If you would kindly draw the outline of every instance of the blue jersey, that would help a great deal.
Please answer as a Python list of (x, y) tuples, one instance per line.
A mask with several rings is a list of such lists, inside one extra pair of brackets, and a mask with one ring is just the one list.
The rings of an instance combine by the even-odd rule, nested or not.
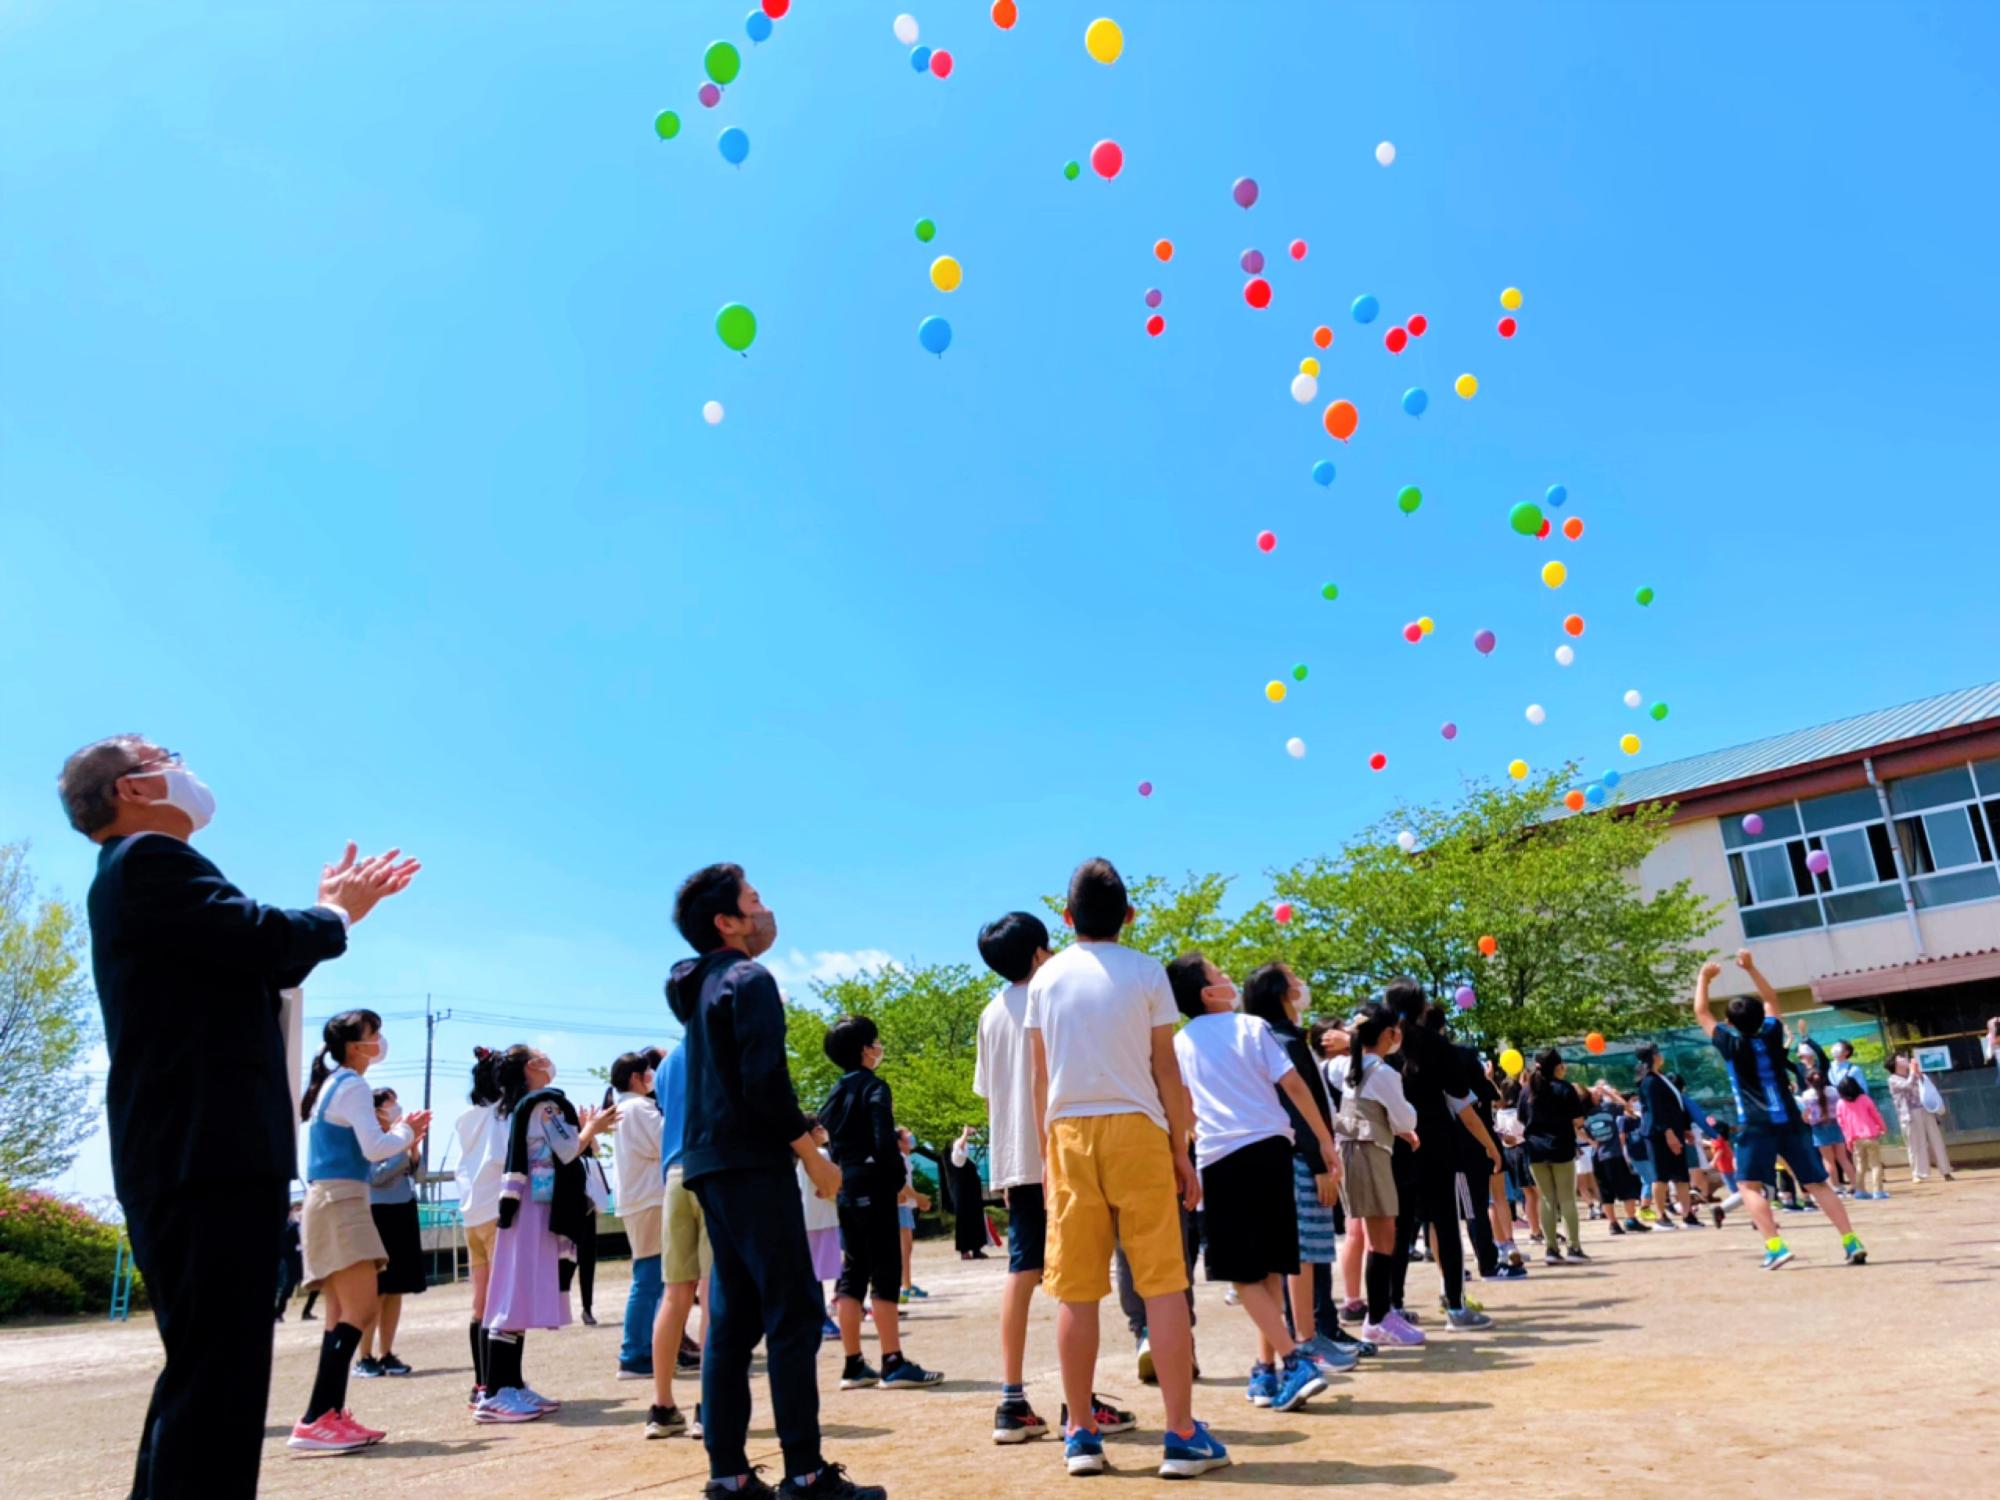
[(1801, 1119), (1791, 1089), (1795, 1071), (1784, 1052), (1783, 1027), (1778, 1018), (1767, 1014), (1757, 1033), (1747, 1037), (1727, 1020), (1715, 1028), (1711, 1041), (1726, 1063), (1741, 1125), (1746, 1128), (1797, 1125)]

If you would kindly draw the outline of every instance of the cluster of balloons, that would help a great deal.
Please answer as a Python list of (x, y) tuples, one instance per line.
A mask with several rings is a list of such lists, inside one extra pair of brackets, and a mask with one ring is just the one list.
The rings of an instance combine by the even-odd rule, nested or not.
[[(704, 108), (715, 108), (721, 101), (723, 89), (740, 75), (742, 60), (739, 50), (727, 40), (715, 40), (705, 49), (703, 59), (706, 80), (698, 87), (697, 98)], [(773, 34), (773, 23), (788, 13), (791, 0), (764, 0), (745, 17), (745, 32), (754, 45), (763, 43)], [(749, 144), (747, 133), (733, 126), (718, 137), (718, 148), (725, 160), (739, 167), (748, 156)], [(679, 135), (683, 123), (678, 113), (670, 109), (657, 112), (653, 125), (659, 140), (671, 140)]]
[(897, 15), (892, 24), (893, 33), (899, 42), (911, 48), (909, 58), (913, 71), (922, 74), (927, 73), (942, 80), (949, 77), (954, 67), (954, 60), (950, 51), (918, 45), (919, 27), (915, 17), (907, 13)]

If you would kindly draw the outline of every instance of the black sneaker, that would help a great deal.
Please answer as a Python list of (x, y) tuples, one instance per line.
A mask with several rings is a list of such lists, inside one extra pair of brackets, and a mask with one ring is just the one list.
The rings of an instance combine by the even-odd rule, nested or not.
[(356, 1361), (352, 1369), (354, 1375), (361, 1378), (378, 1378), (387, 1373), (382, 1363), (372, 1357), (364, 1356)]
[(391, 1352), (378, 1361), (383, 1374), (390, 1376), (409, 1376), (414, 1373), (412, 1367)]
[(993, 1441), (1001, 1445), (1015, 1445), (1045, 1436), (1050, 1430), (1049, 1424), (1035, 1413), (1029, 1403), (1025, 1399), (1017, 1401), (1002, 1402), (995, 1411)]
[(1725, 1211), (1720, 1205), (1712, 1207), (1713, 1225), (1717, 1230), (1724, 1226)]
[(1651, 1232), (1653, 1227), (1634, 1217), (1624, 1220), (1624, 1227), (1628, 1232), (1642, 1234)]
[(1591, 1258), (1580, 1246), (1572, 1246), (1566, 1251), (1568, 1259), (1575, 1261), (1586, 1261)]
[[(1132, 1412), (1120, 1409), (1100, 1395), (1093, 1393), (1093, 1413), (1100, 1436), (1118, 1434), (1134, 1430), (1138, 1426), (1136, 1415)], [(1063, 1432), (1068, 1432), (1070, 1424), (1068, 1407), (1065, 1401), (1060, 1408), (1060, 1420)]]
[(1337, 1329), (1331, 1337), (1331, 1342), (1340, 1347), (1352, 1350), (1359, 1357), (1371, 1357), (1377, 1355), (1378, 1349), (1374, 1342), (1349, 1334), (1343, 1329)]
[[(794, 1500), (810, 1497), (814, 1500), (888, 1500), (885, 1487), (857, 1485), (848, 1478), (843, 1464), (831, 1463), (824, 1466), (810, 1484), (802, 1484), (788, 1477), (774, 1493), (780, 1497), (790, 1497)], [(735, 1492), (739, 1494), (751, 1493), (747, 1490)]]
[(754, 1466), (745, 1483), (741, 1488), (732, 1488), (712, 1479), (705, 1487), (703, 1500), (771, 1500), (779, 1493), (761, 1480), (762, 1466)]
[(686, 1431), (688, 1425), (684, 1414), (675, 1406), (651, 1405), (645, 1427), (645, 1438), (650, 1439), (668, 1438)]
[(1627, 1232), (1622, 1224), (1614, 1217), (1608, 1220), (1610, 1233), (1614, 1236), (1622, 1236)]
[(884, 1389), (922, 1388), (939, 1384), (946, 1378), (942, 1372), (929, 1370), (907, 1359), (902, 1359), (880, 1376), (879, 1387)]
[(1692, 1229), (1699, 1229), (1708, 1227), (1701, 1220), (1698, 1211), (1691, 1210), (1684, 1218), (1685, 1227)]
[(839, 1388), (844, 1391), (872, 1387), (879, 1383), (880, 1375), (874, 1368), (868, 1365), (863, 1357), (859, 1355), (846, 1359)]

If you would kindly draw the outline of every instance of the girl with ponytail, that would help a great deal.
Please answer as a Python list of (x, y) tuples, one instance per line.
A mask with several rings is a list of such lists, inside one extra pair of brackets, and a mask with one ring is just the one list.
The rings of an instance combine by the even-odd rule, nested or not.
[(1421, 1345), (1425, 1336), (1392, 1309), (1396, 1224), (1401, 1204), (1392, 1164), (1394, 1141), (1399, 1137), (1416, 1147), (1416, 1113), (1403, 1094), (1401, 1075), (1385, 1060), (1401, 1046), (1401, 1032), (1396, 1015), (1383, 1005), (1366, 1006), (1351, 1032), (1349, 1062), (1339, 1113), (1334, 1122), (1343, 1168), (1340, 1190), (1351, 1236), (1359, 1230), (1368, 1246), (1363, 1273), (1367, 1307), (1361, 1338), (1378, 1344)]
[(455, 1175), (472, 1285), (472, 1313), (468, 1331), (474, 1377), (468, 1405), (475, 1410), (486, 1394), (487, 1339), (483, 1328), (499, 1212), (499, 1201), (508, 1134), (496, 1111), (501, 1096), (496, 1074), (500, 1055), (487, 1047), (474, 1047), (468, 1107), (453, 1125), (460, 1155)]
[(360, 1425), (346, 1409), (348, 1375), (363, 1333), (378, 1314), (378, 1274), (390, 1262), (370, 1209), (369, 1183), (373, 1165), (411, 1150), (428, 1129), (429, 1111), (416, 1111), (385, 1130), (364, 1074), (389, 1055), (378, 1014), (356, 1009), (328, 1019), (301, 1106), (301, 1118), (309, 1123), (301, 1241), (307, 1287), (323, 1289), (327, 1309), (318, 1369), (304, 1415), (291, 1432), (289, 1447), (303, 1452), (345, 1452), (380, 1442), (386, 1433)]
[[(1580, 1140), (1587, 1142), (1581, 1127), (1588, 1108), (1581, 1094), (1565, 1080), (1566, 1066), (1560, 1052), (1551, 1047), (1538, 1055), (1522, 1092), (1518, 1111), (1534, 1181), (1539, 1193), (1545, 1264), (1560, 1265), (1567, 1259), (1589, 1260), (1581, 1247), (1575, 1178), (1575, 1161)], [(1558, 1216), (1569, 1237), (1567, 1257), (1557, 1236)]]

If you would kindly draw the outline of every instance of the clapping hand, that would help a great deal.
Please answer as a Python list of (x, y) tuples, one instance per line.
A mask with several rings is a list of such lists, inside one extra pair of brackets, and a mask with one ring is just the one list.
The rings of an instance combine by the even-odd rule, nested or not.
[(400, 848), (357, 861), (357, 845), (349, 840), (339, 863), (324, 865), (318, 891), (319, 904), (335, 907), (346, 912), (350, 923), (361, 921), (378, 901), (406, 889), (422, 866), (415, 859), (398, 860)]
[(412, 1133), (413, 1143), (423, 1141), (432, 1118), (432, 1111), (422, 1109), (405, 1114), (402, 1123), (408, 1125)]

